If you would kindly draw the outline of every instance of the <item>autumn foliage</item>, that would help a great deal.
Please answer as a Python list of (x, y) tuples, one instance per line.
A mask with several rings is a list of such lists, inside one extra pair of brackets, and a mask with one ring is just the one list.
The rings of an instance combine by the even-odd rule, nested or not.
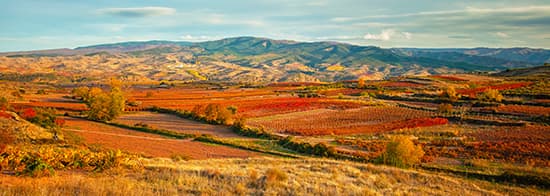
[(424, 152), (421, 146), (415, 145), (411, 139), (407, 136), (394, 136), (391, 141), (386, 145), (386, 151), (382, 154), (380, 158), (383, 163), (386, 164), (399, 167), (409, 167), (415, 164), (420, 163), (421, 157), (424, 156)]

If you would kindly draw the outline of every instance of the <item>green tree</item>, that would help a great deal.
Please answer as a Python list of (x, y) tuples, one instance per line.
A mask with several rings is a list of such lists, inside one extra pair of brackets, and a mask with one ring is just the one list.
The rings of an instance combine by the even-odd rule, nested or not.
[(83, 95), (83, 99), (89, 108), (88, 112), (88, 118), (93, 120), (104, 121), (109, 121), (114, 119), (121, 115), (124, 110), (126, 101), (124, 95), (121, 88), (122, 84), (120, 80), (112, 79), (110, 84), (111, 88), (109, 93), (105, 92), (99, 88), (95, 87), (88, 90), (88, 93), (84, 93), (86, 90), (77, 91)]
[(110, 97), (109, 114), (113, 119), (121, 115), (124, 110), (126, 101), (122, 90), (122, 82), (118, 80), (112, 78), (111, 83), (111, 90), (109, 95)]
[(424, 151), (422, 150), (421, 146), (415, 145), (412, 141), (409, 136), (394, 136), (391, 141), (387, 144), (385, 152), (381, 155), (381, 159), (384, 164), (390, 165), (398, 167), (409, 167), (420, 162), (421, 157), (424, 155)]
[(88, 119), (102, 121), (108, 121), (113, 119), (115, 119), (111, 116), (109, 107), (111, 104), (111, 100), (109, 96), (105, 93), (101, 93), (101, 94), (96, 95), (89, 101), (87, 115), (88, 113)]

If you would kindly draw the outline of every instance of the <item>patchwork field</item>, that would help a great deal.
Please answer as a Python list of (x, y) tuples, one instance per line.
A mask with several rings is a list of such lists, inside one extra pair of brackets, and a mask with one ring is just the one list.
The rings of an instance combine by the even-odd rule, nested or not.
[(410, 128), (446, 124), (447, 120), (442, 120), (435, 118), (430, 118), (435, 114), (428, 112), (390, 106), (367, 107), (356, 109), (340, 110), (322, 109), (278, 115), (266, 117), (249, 119), (248, 123), (252, 126), (263, 127), (276, 132), (288, 134), (305, 135), (309, 135), (354, 134), (380, 133), (403, 128)]
[(183, 140), (171, 139), (152, 134), (139, 132), (132, 130), (120, 128), (81, 119), (70, 118), (66, 118), (66, 126), (65, 131), (75, 134), (82, 138), (87, 145), (99, 145), (102, 147), (113, 149), (120, 149), (131, 153), (142, 154), (148, 157), (177, 157), (185, 159), (230, 158), (244, 158), (258, 155), (254, 153), (224, 146), (206, 144), (189, 140)]
[(116, 119), (114, 122), (119, 123), (130, 125), (141, 124), (142, 126), (145, 125), (152, 128), (163, 129), (189, 134), (208, 134), (220, 137), (243, 138), (225, 126), (217, 125), (212, 125), (199, 122), (191, 120), (181, 118), (173, 115), (149, 112), (137, 112), (133, 113), (125, 114)]

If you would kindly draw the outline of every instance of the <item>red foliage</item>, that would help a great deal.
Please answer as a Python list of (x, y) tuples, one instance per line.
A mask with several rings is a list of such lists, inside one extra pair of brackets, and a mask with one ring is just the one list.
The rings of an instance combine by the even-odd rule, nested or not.
[(3, 111), (0, 111), (0, 118), (13, 119), (13, 117), (9, 114)]
[(328, 96), (335, 96), (340, 94), (345, 95), (357, 95), (366, 90), (358, 89), (354, 89), (345, 88), (341, 89), (336, 89), (321, 91), (320, 94)]
[(549, 115), (550, 113), (550, 108), (548, 107), (538, 106), (518, 105), (502, 105), (504, 106), (500, 106), (495, 109), (499, 112), (511, 113), (515, 113), (533, 115)]
[(396, 82), (386, 82), (382, 84), (380, 84), (380, 86), (385, 87), (419, 87), (424, 86), (424, 85), (416, 83), (410, 82), (403, 82), (400, 81)]
[(56, 118), (55, 120), (55, 124), (60, 127), (63, 127), (64, 126), (66, 122), (65, 119), (60, 118)]
[(440, 75), (434, 75), (430, 77), (435, 78), (436, 78), (452, 81), (467, 81), (467, 80), (460, 78), (452, 76)]
[(512, 127), (492, 127), (485, 129), (477, 130), (466, 135), (470, 138), (474, 138), (477, 142), (467, 142), (460, 140), (445, 140), (433, 141), (425, 149), (427, 156), (444, 156), (454, 158), (483, 159), (500, 160), (515, 163), (520, 163), (547, 167), (550, 166), (550, 133), (547, 126), (538, 126)]
[(449, 122), (448, 119), (444, 118), (419, 118), (417, 119), (413, 119), (405, 121), (403, 123), (401, 128), (410, 128), (423, 127), (439, 125), (443, 125), (448, 123)]
[(21, 117), (27, 120), (31, 119), (35, 117), (36, 117), (36, 111), (32, 108), (28, 108), (24, 109), (21, 113)]
[(279, 82), (275, 83), (272, 83), (267, 86), (274, 87), (289, 87), (306, 86), (319, 86), (325, 83), (313, 82)]
[(464, 95), (467, 95), (473, 97), (477, 94), (484, 92), (489, 89), (502, 90), (514, 89), (519, 88), (530, 85), (533, 83), (531, 82), (520, 82), (516, 83), (511, 83), (495, 85), (482, 87), (471, 89), (463, 89), (457, 90), (457, 93)]

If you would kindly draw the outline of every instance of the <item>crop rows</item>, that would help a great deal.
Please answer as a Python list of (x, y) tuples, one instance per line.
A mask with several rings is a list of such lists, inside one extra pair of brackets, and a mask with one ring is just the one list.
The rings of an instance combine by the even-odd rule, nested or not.
[(314, 110), (302, 112), (252, 119), (248, 121), (251, 126), (261, 126), (277, 132), (300, 135), (317, 135), (340, 134), (373, 133), (390, 131), (398, 129), (437, 125), (448, 123), (447, 119), (439, 118), (430, 118), (433, 114), (432, 112), (422, 111), (404, 108), (394, 107), (365, 107), (360, 109), (344, 110)]

